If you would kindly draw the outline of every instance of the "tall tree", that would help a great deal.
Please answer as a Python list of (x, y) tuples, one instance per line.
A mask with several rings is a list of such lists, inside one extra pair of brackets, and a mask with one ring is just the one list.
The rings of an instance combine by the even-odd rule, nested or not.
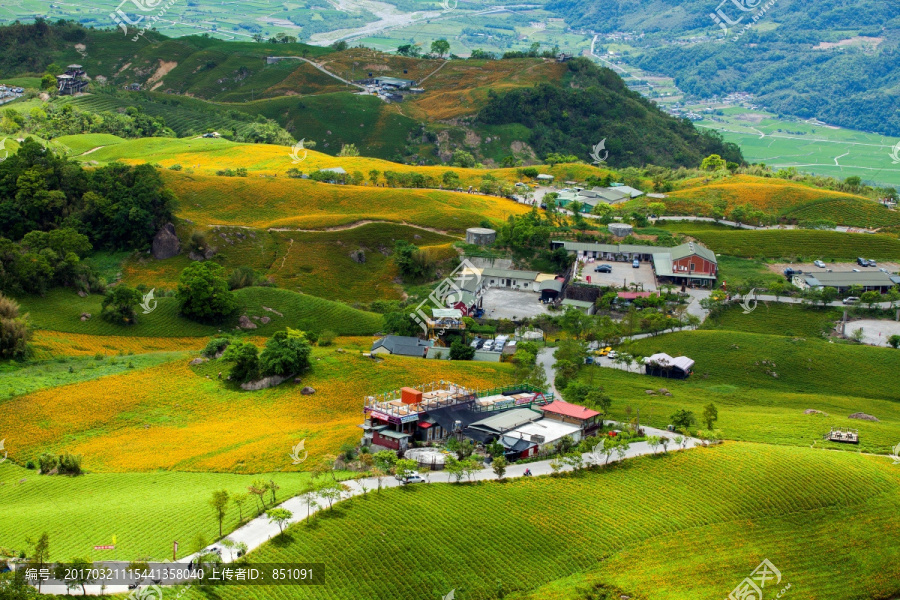
[(226, 515), (229, 502), (229, 493), (225, 490), (221, 490), (219, 491), (214, 491), (209, 502), (217, 518), (219, 526), (219, 537), (223, 535), (222, 531), (223, 521)]

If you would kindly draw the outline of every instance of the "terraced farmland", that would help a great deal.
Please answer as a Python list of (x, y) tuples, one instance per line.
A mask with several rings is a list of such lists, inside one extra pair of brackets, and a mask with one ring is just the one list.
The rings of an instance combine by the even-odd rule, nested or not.
[[(413, 486), (354, 499), (316, 517), (313, 527), (298, 523), (287, 531), (285, 537), (249, 555), (252, 562), (323, 562), (327, 571), (327, 586), (291, 588), (290, 598), (433, 598), (456, 589), (459, 596), (483, 600), (496, 597), (498, 583), (511, 598), (591, 598), (572, 594), (569, 585), (556, 586), (560, 594), (528, 593), (560, 579), (586, 574), (618, 585), (628, 595), (649, 600), (682, 600), (688, 588), (692, 599), (722, 598), (767, 557), (806, 599), (838, 600), (889, 596), (898, 591), (900, 540), (883, 534), (898, 528), (900, 478), (887, 459), (802, 449), (728, 443), (724, 447), (636, 459), (626, 465), (563, 479), (546, 477), (498, 483)], [(223, 599), (252, 598), (258, 600), (287, 597), (281, 587), (238, 589), (220, 586), (215, 593)], [(469, 543), (459, 527), (478, 532), (480, 543)], [(853, 577), (844, 577), (848, 554), (853, 557)], [(193, 599), (208, 597), (195, 587), (186, 594)], [(832, 541), (837, 527), (841, 527), (841, 540)], [(429, 516), (410, 520), (410, 514)], [(826, 546), (835, 552), (820, 552)]]
[(792, 260), (807, 259), (818, 259), (855, 260), (859, 255), (881, 260), (895, 260), (900, 254), (900, 239), (892, 235), (849, 234), (830, 231), (812, 230), (747, 230), (729, 231), (698, 228), (690, 231), (691, 235), (718, 253), (740, 257), (757, 258), (783, 258)]

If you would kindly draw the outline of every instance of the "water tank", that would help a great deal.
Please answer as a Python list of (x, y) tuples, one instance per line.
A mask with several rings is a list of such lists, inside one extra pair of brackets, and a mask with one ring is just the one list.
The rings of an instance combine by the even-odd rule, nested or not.
[(610, 233), (618, 237), (624, 237), (633, 233), (633, 228), (631, 225), (622, 223), (611, 223), (607, 226)]
[(496, 240), (496, 231), (492, 229), (479, 227), (468, 228), (466, 232), (466, 243), (482, 246), (488, 246), (493, 244)]

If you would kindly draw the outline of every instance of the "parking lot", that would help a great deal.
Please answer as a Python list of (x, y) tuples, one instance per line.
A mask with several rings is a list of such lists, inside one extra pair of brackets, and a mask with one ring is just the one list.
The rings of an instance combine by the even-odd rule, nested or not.
[(826, 260), (824, 268), (815, 266), (813, 263), (779, 263), (767, 265), (770, 270), (781, 275), (787, 267), (809, 273), (824, 272), (828, 270), (835, 272), (846, 272), (858, 269), (863, 272), (870, 271), (877, 271), (882, 267), (892, 274), (897, 273), (900, 268), (897, 262), (878, 262), (876, 267), (862, 267), (855, 262), (830, 262)]
[[(656, 282), (652, 267), (650, 262), (641, 262), (639, 268), (633, 268), (632, 262), (623, 262), (607, 261), (595, 258), (594, 262), (585, 262), (578, 282), (592, 285), (626, 287), (633, 283), (637, 283), (643, 286), (641, 291), (657, 291)], [(612, 273), (600, 273), (595, 271), (596, 266), (607, 264), (612, 267)], [(589, 276), (590, 281), (586, 280)]]
[(540, 294), (527, 291), (517, 291), (506, 289), (492, 288), (485, 291), (483, 298), (483, 307), (485, 311), (485, 318), (496, 319), (510, 319), (514, 320), (549, 313), (546, 305), (540, 303)]

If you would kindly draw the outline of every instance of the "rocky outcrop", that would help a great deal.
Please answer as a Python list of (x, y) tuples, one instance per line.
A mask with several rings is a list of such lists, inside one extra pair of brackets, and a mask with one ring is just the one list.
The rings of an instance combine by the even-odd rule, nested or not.
[(239, 319), (238, 327), (242, 329), (256, 329), (257, 325), (252, 321), (250, 319), (247, 315), (242, 315)]
[(876, 422), (880, 422), (878, 418), (868, 414), (860, 412), (850, 414), (848, 418), (852, 419), (856, 419), (869, 421)]
[(309, 386), (306, 386), (302, 388), (301, 393), (303, 395), (311, 395), (316, 393), (315, 389)]
[(199, 261), (208, 260), (214, 257), (217, 253), (217, 249), (212, 247), (207, 247), (201, 251), (196, 251), (192, 250), (189, 254), (189, 258), (194, 261)]
[(180, 242), (176, 234), (174, 225), (168, 222), (156, 235), (153, 239), (152, 244), (152, 255), (155, 259), (162, 260), (177, 256), (180, 252)]
[(288, 379), (288, 377), (276, 376), (271, 376), (257, 380), (244, 383), (240, 385), (241, 389), (248, 391), (254, 391), (274, 387), (280, 384)]
[(357, 250), (350, 253), (350, 258), (355, 262), (359, 264), (364, 264), (366, 261), (366, 257), (364, 252), (361, 248)]

